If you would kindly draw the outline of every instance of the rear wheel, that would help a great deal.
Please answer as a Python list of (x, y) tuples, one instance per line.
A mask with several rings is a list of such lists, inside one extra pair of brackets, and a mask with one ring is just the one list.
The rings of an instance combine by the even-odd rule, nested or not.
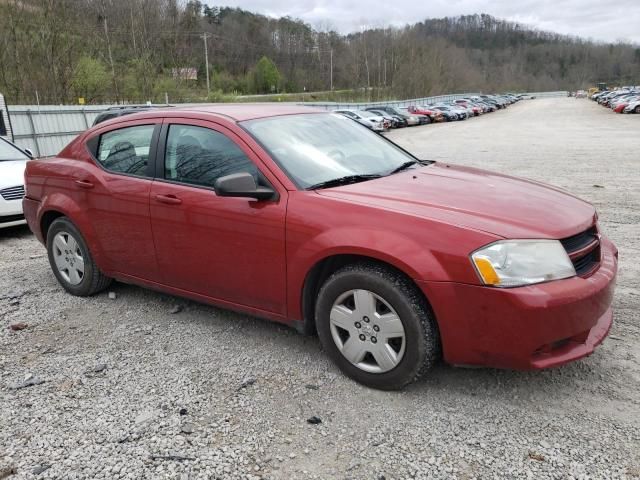
[(635, 107), (634, 111), (636, 114), (640, 114), (640, 105), (639, 105)]
[(92, 295), (104, 289), (111, 283), (111, 279), (102, 274), (95, 263), (92, 257), (84, 239), (75, 225), (67, 217), (59, 217), (52, 223), (47, 233), (47, 247), (49, 261), (54, 274), (59, 282), (69, 293), (79, 296), (87, 296)]
[(387, 390), (398, 390), (416, 379), (430, 368), (440, 356), (440, 342), (436, 323), (424, 298), (414, 285), (404, 276), (391, 268), (373, 263), (361, 263), (344, 267), (332, 275), (321, 288), (317, 298), (316, 313), (316, 324), (319, 336), (324, 348), (344, 373), (358, 382), (370, 387)]

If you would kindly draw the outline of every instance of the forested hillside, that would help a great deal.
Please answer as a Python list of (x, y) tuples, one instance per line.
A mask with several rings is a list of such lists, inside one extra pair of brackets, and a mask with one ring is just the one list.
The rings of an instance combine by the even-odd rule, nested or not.
[(0, 0), (0, 89), (11, 103), (35, 103), (37, 90), (40, 103), (75, 103), (80, 96), (88, 102), (141, 101), (163, 101), (167, 93), (171, 101), (206, 99), (205, 40), (208, 52), (211, 100), (221, 100), (230, 95), (279, 92), (347, 90), (404, 98), (459, 91), (531, 91), (584, 88), (598, 81), (640, 84), (640, 47), (622, 44), (600, 44), (533, 29), (485, 15), (426, 20), (403, 28), (371, 29), (345, 36), (331, 31), (318, 31), (303, 22), (287, 17), (276, 19), (238, 9), (208, 6), (198, 1), (153, 0)]

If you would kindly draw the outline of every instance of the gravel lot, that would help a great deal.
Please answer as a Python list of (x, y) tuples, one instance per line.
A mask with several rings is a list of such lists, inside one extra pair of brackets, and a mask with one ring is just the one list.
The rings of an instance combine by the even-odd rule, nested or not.
[[(499, 112), (464, 122), (403, 129), (388, 135), (421, 157), (486, 168), (545, 181), (568, 189), (598, 206), (602, 226), (620, 248), (621, 268), (615, 302), (615, 323), (610, 336), (592, 357), (558, 369), (530, 373), (438, 366), (427, 378), (399, 393), (372, 391), (344, 378), (323, 354), (318, 341), (272, 323), (122, 284), (113, 285), (114, 300), (105, 293), (87, 300), (65, 294), (50, 271), (43, 247), (23, 228), (0, 231), (0, 478), (267, 478), (280, 479), (533, 478), (640, 478), (640, 268), (630, 260), (640, 256), (640, 115), (616, 115), (587, 100), (562, 98), (525, 101)], [(26, 322), (24, 330), (10, 331), (9, 325)], [(306, 419), (317, 415), (323, 422), (313, 426)], [(15, 390), (25, 379), (37, 385)]]

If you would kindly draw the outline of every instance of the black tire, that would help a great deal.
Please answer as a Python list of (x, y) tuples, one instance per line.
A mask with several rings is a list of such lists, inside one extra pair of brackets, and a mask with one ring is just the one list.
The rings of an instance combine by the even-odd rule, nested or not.
[(636, 114), (640, 114), (640, 105), (638, 106), (636, 106), (634, 110), (634, 111)]
[[(112, 279), (104, 275), (96, 265), (84, 239), (77, 227), (66, 217), (58, 217), (50, 226), (47, 233), (47, 249), (49, 261), (53, 272), (59, 282), (66, 291), (76, 296), (89, 296), (97, 293), (108, 287), (111, 283)], [(56, 265), (54, 257), (54, 240), (57, 234), (63, 232), (74, 238), (81, 252), (84, 264), (84, 273), (80, 282), (75, 285), (66, 280), (62, 275)]]
[[(430, 308), (422, 294), (408, 278), (391, 268), (380, 264), (365, 262), (345, 266), (337, 271), (328, 278), (319, 291), (316, 306), (316, 327), (323, 347), (342, 372), (354, 380), (369, 387), (384, 390), (397, 390), (416, 380), (433, 366), (441, 356), (440, 338), (436, 322)], [(368, 372), (351, 363), (341, 352), (331, 334), (330, 313), (336, 300), (346, 292), (357, 289), (365, 289), (381, 297), (392, 306), (401, 320), (405, 333), (405, 348), (403, 357), (393, 369), (382, 373), (374, 373)]]

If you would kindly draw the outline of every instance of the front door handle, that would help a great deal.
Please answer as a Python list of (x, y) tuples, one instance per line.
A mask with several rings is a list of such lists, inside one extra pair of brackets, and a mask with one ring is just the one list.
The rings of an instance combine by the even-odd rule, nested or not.
[(155, 196), (156, 200), (161, 203), (173, 205), (178, 205), (182, 203), (182, 200), (173, 195), (170, 194), (164, 195), (159, 194)]
[(95, 185), (91, 182), (87, 180), (76, 179), (75, 182), (76, 185), (82, 188), (89, 189), (93, 188), (94, 186)]

